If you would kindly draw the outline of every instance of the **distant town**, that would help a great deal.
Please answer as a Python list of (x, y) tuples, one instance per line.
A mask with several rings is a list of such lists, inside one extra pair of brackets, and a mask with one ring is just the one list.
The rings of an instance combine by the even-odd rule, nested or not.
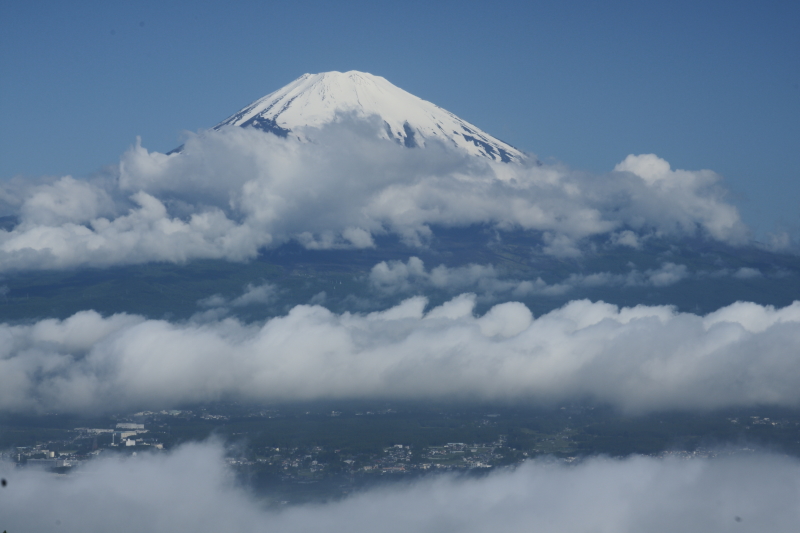
[[(144, 411), (110, 417), (102, 424), (59, 428), (73, 419), (52, 415), (2, 421), (4, 444), (1, 458), (23, 468), (41, 468), (63, 476), (100, 457), (129, 456), (145, 453), (161, 453), (187, 441), (217, 438), (226, 444), (225, 460), (242, 479), (269, 496), (270, 503), (281, 504), (335, 498), (369, 484), (442, 472), (460, 472), (479, 475), (500, 468), (512, 468), (529, 459), (545, 456), (557, 462), (571, 463), (591, 454), (625, 455), (631, 453), (688, 459), (726, 453), (751, 452), (767, 445), (797, 456), (800, 449), (800, 414), (789, 412), (769, 415), (717, 413), (704, 418), (678, 414), (626, 417), (586, 406), (563, 406), (547, 410), (484, 412), (452, 412), (446, 409), (398, 408), (335, 410), (294, 406), (263, 409), (231, 405), (180, 410)], [(9, 438), (26, 443), (9, 443)]]

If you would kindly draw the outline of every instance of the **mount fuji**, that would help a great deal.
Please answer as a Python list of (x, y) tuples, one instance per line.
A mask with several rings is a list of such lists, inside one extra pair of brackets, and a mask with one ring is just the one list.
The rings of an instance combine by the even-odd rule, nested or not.
[(377, 118), (382, 126), (378, 132), (380, 138), (396, 142), (408, 148), (423, 148), (433, 142), (438, 142), (473, 155), (505, 163), (530, 161), (532, 157), (486, 133), (477, 127), (432, 103), (419, 98), (397, 87), (382, 77), (362, 72), (351, 71), (305, 74), (284, 87), (257, 100), (218, 124), (214, 129), (230, 126), (250, 127), (273, 133), (281, 137), (293, 136), (302, 141), (308, 141), (308, 128), (318, 128), (349, 115), (361, 119)]
[(578, 299), (600, 300), (617, 305), (673, 305), (690, 312), (710, 312), (740, 300), (775, 306), (790, 305), (800, 290), (800, 258), (751, 242), (734, 206), (726, 202), (720, 176), (710, 170), (677, 170), (654, 154), (630, 155), (610, 172), (596, 176), (560, 165), (546, 165), (450, 113), (395, 86), (382, 77), (353, 71), (308, 74), (247, 106), (168, 155), (135, 144), (105, 181), (91, 182), (70, 178), (31, 186), (18, 213), (0, 222), (0, 313), (7, 321), (51, 315), (66, 317), (83, 309), (186, 318), (219, 301), (249, 320), (262, 318), (301, 303), (318, 302), (339, 313), (383, 309), (420, 293), (437, 305), (467, 291), (478, 295), (480, 306), (507, 301), (521, 302), (537, 315)]

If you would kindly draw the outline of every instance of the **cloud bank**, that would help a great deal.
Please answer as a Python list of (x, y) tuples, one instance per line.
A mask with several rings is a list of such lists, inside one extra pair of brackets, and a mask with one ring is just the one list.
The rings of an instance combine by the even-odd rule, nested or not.
[(512, 471), (499, 472), (480, 479), (438, 476), (413, 483), (371, 490), (338, 502), (285, 508), (280, 511), (265, 510), (248, 491), (236, 485), (224, 464), (220, 445), (204, 443), (181, 446), (175, 452), (127, 458), (101, 458), (86, 466), (80, 475), (71, 475), (57, 481), (49, 474), (0, 464), (0, 472), (10, 483), (0, 491), (0, 526), (10, 531), (57, 531), (82, 533), (107, 531), (110, 523), (120, 531), (267, 532), (347, 531), (357, 533), (370, 531), (435, 533), (456, 531), (473, 532), (500, 531), (651, 533), (682, 531), (725, 532), (794, 532), (800, 520), (800, 461), (792, 458), (758, 454), (686, 461), (635, 457), (619, 460), (594, 457), (571, 467), (533, 460)]
[(161, 409), (188, 403), (229, 399), (261, 401), (286, 401), (345, 398), (523, 400), (555, 401), (583, 398), (605, 402), (632, 413), (663, 409), (707, 409), (764, 404), (800, 406), (800, 301), (781, 309), (749, 303), (736, 303), (704, 316), (679, 312), (668, 306), (640, 306), (625, 308), (581, 299), (537, 318), (520, 302), (497, 304), (481, 317), (473, 316), (476, 297), (466, 293), (426, 312), (426, 298), (414, 297), (384, 311), (367, 314), (336, 314), (320, 306), (298, 305), (287, 314), (262, 323), (244, 324), (234, 319), (174, 323), (121, 314), (105, 318), (92, 311), (80, 312), (65, 320), (46, 319), (30, 325), (0, 325), (0, 410), (83, 412), (118, 410)]
[(672, 170), (667, 162), (651, 154), (627, 157), (614, 171), (602, 176), (587, 175), (558, 166), (527, 166), (493, 163), (459, 154), (435, 144), (424, 149), (407, 149), (375, 138), (371, 123), (356, 124), (344, 120), (319, 132), (311, 144), (250, 129), (225, 128), (189, 138), (182, 152), (169, 155), (147, 151), (138, 143), (122, 156), (119, 167), (107, 177), (81, 181), (68, 177), (35, 184), (16, 181), (0, 185), (0, 211), (20, 221), (12, 230), (0, 230), (0, 270), (100, 266), (158, 261), (181, 262), (197, 258), (222, 258), (239, 262), (254, 257), (260, 249), (294, 239), (310, 249), (374, 247), (376, 236), (392, 233), (414, 247), (427, 242), (434, 226), (461, 227), (479, 224), (501, 229), (524, 229), (540, 235), (542, 251), (561, 256), (579, 256), (582, 239), (605, 234), (613, 244), (638, 247), (647, 235), (694, 236), (698, 234), (729, 243), (744, 243), (749, 236), (735, 208), (726, 202), (719, 176), (711, 171)]

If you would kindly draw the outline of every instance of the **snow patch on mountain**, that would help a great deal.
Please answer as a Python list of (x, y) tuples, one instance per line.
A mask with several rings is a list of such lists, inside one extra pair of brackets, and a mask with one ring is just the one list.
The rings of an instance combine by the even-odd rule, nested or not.
[(377, 133), (380, 138), (393, 141), (409, 148), (424, 147), (433, 142), (439, 142), (452, 147), (456, 147), (472, 155), (484, 157), (499, 162), (522, 162), (528, 160), (529, 156), (432, 103), (419, 98), (397, 87), (382, 77), (355, 71), (306, 74), (282, 88), (254, 102), (220, 123), (214, 129), (230, 126), (251, 127), (271, 132), (281, 137), (293, 136), (304, 141), (309, 141), (308, 128), (320, 128), (327, 124), (338, 121), (343, 115), (354, 115), (359, 118), (378, 117), (382, 126)]

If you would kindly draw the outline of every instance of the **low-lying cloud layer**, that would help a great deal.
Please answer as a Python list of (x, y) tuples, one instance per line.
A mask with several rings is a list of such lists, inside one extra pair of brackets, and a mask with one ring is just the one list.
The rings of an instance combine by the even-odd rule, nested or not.
[(251, 129), (225, 128), (190, 138), (181, 153), (168, 155), (147, 151), (138, 143), (122, 156), (119, 167), (107, 177), (81, 181), (68, 177), (35, 184), (16, 180), (0, 186), (0, 215), (15, 215), (19, 222), (11, 231), (0, 230), (0, 270), (103, 266), (158, 261), (180, 262), (196, 258), (223, 258), (237, 262), (254, 257), (259, 249), (295, 239), (309, 249), (374, 247), (374, 236), (395, 233), (411, 245), (418, 245), (430, 238), (432, 226), (462, 227), (480, 224), (502, 229), (525, 229), (541, 235), (542, 251), (561, 256), (580, 255), (581, 239), (604, 234), (615, 245), (638, 247), (647, 235), (704, 236), (730, 243), (745, 243), (748, 235), (736, 209), (725, 201), (718, 174), (708, 171), (672, 170), (667, 162), (651, 154), (627, 157), (613, 172), (598, 177), (555, 166), (497, 164), (459, 154), (435, 144), (424, 149), (408, 149), (374, 138), (371, 124), (350, 124), (345, 120), (319, 133), (314, 143), (304, 143)]
[(800, 461), (792, 458), (758, 454), (686, 461), (637, 457), (624, 459), (592, 458), (572, 467), (533, 460), (512, 471), (499, 472), (480, 479), (438, 476), (416, 482), (368, 491), (342, 501), (321, 505), (307, 505), (272, 511), (264, 509), (248, 491), (236, 485), (230, 472), (225, 468), (219, 444), (188, 444), (171, 453), (126, 458), (101, 458), (86, 466), (83, 472), (56, 481), (51, 474), (0, 464), (0, 473), (10, 481), (0, 492), (0, 527), (12, 531), (56, 531), (85, 533), (115, 530), (159, 532), (191, 531), (197, 533), (226, 531), (249, 532), (367, 531), (437, 533), (502, 531), (644, 533), (685, 531), (722, 532), (794, 532), (800, 520)]
[[(524, 297), (534, 295), (560, 295), (577, 288), (610, 286), (615, 287), (667, 287), (691, 276), (687, 267), (666, 261), (658, 269), (647, 269), (643, 272), (635, 268), (623, 274), (604, 272), (589, 274), (573, 274), (558, 282), (549, 284), (539, 277), (534, 280), (520, 280), (506, 276), (492, 265), (471, 264), (460, 267), (449, 267), (441, 265), (429, 270), (425, 268), (424, 262), (417, 257), (410, 257), (408, 261), (384, 261), (377, 264), (371, 269), (368, 279), (372, 288), (386, 294), (424, 292), (431, 289), (454, 291), (472, 291), (490, 300), (499, 295), (510, 295), (514, 297)], [(718, 276), (731, 275), (745, 279), (760, 276), (759, 270), (749, 268), (733, 272), (714, 273)]]
[(595, 399), (635, 413), (668, 408), (699, 409), (762, 404), (800, 406), (800, 301), (781, 309), (739, 302), (704, 316), (678, 312), (667, 306), (621, 308), (600, 302), (575, 301), (535, 319), (525, 305), (513, 302), (496, 305), (480, 318), (473, 315), (476, 296), (467, 293), (426, 312), (426, 298), (415, 297), (385, 311), (368, 314), (334, 313), (320, 306), (299, 305), (286, 315), (256, 324), (244, 324), (234, 319), (176, 323), (122, 314), (105, 318), (92, 311), (81, 312), (65, 320), (43, 320), (31, 325), (0, 325), (0, 411), (81, 411), (160, 409), (187, 403), (228, 399), (282, 401), (342, 398), (442, 398), (551, 401), (580, 398)]

